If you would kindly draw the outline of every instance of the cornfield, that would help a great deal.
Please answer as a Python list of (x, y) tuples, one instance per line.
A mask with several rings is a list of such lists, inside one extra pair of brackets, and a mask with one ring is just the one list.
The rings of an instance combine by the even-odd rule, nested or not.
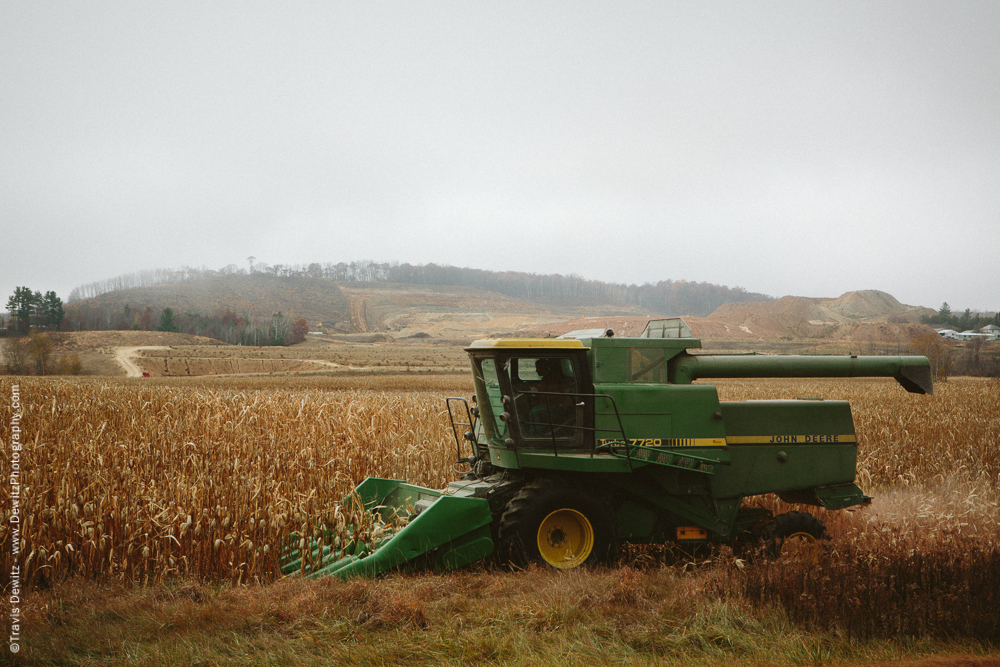
[[(435, 394), (394, 390), (299, 388), (218, 382), (215, 388), (196, 383), (153, 384), (140, 381), (66, 381), (22, 378), (19, 382), (24, 448), (20, 462), (22, 508), (19, 525), (11, 523), (11, 486), (3, 486), (4, 521), (0, 535), (7, 545), (15, 527), (19, 532), (22, 583), (28, 588), (70, 576), (107, 577), (148, 584), (178, 574), (239, 582), (268, 580), (277, 576), (278, 552), (293, 531), (306, 536), (337, 525), (337, 503), (366, 476), (390, 476), (434, 487), (446, 485), (456, 453), (442, 400)], [(9, 572), (13, 551), (4, 548), (0, 562)], [(13, 383), (5, 379), (2, 391), (10, 397)], [(431, 376), (425, 385), (441, 381)]]
[[(464, 376), (413, 376), (288, 379), (139, 380), (19, 378), (22, 438), (20, 523), (11, 523), (11, 485), (1, 486), (0, 567), (5, 571), (20, 562), (22, 584), (27, 590), (74, 576), (146, 584), (181, 575), (238, 583), (273, 580), (278, 574), (278, 554), (293, 534), (315, 535), (344, 521), (337, 503), (367, 476), (390, 477), (436, 488), (454, 478), (455, 445), (442, 399), (449, 395), (470, 395), (472, 385)], [(895, 511), (908, 536), (932, 532), (970, 540), (978, 533), (997, 534), (997, 492), (1000, 487), (1000, 386), (994, 382), (953, 378), (932, 398), (909, 395), (889, 380), (837, 380), (719, 381), (720, 396), (731, 400), (809, 396), (851, 400), (860, 439), (859, 484), (870, 493), (890, 500), (861, 523), (843, 512), (822, 517), (833, 530), (859, 541)], [(5, 444), (11, 441), (10, 399), (15, 380), (0, 381), (0, 398), (7, 406), (0, 428)], [(11, 465), (8, 447), (2, 459), (4, 481)], [(19, 554), (8, 548), (16, 528)]]

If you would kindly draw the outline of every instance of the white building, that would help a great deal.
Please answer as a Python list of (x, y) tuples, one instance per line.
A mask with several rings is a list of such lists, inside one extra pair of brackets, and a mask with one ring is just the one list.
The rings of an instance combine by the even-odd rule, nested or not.
[(991, 324), (981, 328), (979, 333), (969, 330), (961, 332), (957, 332), (951, 329), (936, 329), (937, 333), (943, 337), (953, 340), (966, 341), (981, 339), (988, 341), (993, 341), (1000, 340), (1000, 327)]
[(991, 335), (986, 333), (977, 333), (971, 330), (967, 330), (957, 334), (958, 340), (969, 341), (979, 339), (988, 340), (992, 340)]

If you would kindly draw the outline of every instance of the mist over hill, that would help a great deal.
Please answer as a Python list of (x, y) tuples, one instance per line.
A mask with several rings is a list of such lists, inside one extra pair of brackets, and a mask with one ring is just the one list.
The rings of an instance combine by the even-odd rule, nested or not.
[(208, 334), (214, 319), (239, 317), (248, 322), (265, 321), (278, 313), (342, 332), (361, 332), (406, 326), (406, 311), (530, 313), (575, 316), (597, 309), (606, 314), (706, 315), (726, 303), (772, 301), (771, 296), (707, 283), (667, 280), (639, 286), (606, 283), (572, 276), (501, 272), (429, 264), (421, 265), (363, 262), (299, 266), (251, 264), (249, 271), (232, 265), (218, 271), (205, 269), (153, 270), (123, 275), (77, 287), (71, 292), (66, 310), (74, 329), (147, 328), (141, 323), (147, 307), (157, 313), (169, 307), (185, 319), (181, 329)]

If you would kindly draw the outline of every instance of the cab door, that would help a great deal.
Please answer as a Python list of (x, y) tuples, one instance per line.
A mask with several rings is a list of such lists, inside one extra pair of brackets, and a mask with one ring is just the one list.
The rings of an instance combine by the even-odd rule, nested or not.
[(583, 353), (542, 350), (529, 350), (503, 356), (501, 380), (509, 384), (512, 428), (519, 446), (543, 449), (588, 449), (593, 447), (593, 387)]

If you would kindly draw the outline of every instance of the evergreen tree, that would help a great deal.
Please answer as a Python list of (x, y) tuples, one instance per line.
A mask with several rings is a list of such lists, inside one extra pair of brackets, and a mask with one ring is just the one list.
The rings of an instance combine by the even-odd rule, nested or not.
[(971, 309), (967, 308), (958, 320), (957, 324), (960, 331), (965, 331), (970, 329), (972, 325), (972, 318)]
[(31, 323), (31, 317), (36, 314), (42, 303), (42, 296), (40, 292), (33, 292), (29, 287), (16, 287), (14, 293), (8, 300), (6, 307), (13, 317), (18, 320), (18, 325), (15, 329), (20, 333), (28, 333)]
[(65, 316), (62, 300), (58, 297), (54, 291), (49, 291), (45, 294), (43, 308), (44, 310), (47, 328), (52, 328), (58, 330)]
[(161, 315), (157, 330), (165, 332), (178, 332), (179, 330), (174, 317), (172, 309), (168, 307), (164, 309)]

